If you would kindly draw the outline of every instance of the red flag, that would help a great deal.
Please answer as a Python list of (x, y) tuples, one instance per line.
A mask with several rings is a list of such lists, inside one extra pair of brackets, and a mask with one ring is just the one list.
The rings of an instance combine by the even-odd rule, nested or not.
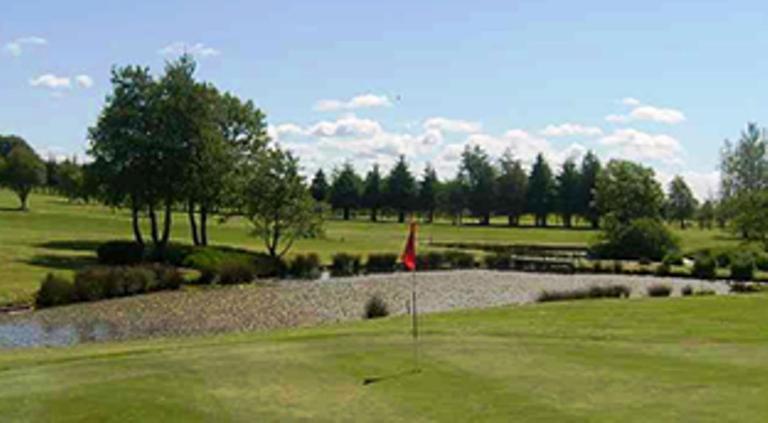
[(414, 271), (416, 268), (416, 223), (411, 221), (410, 226), (409, 236), (406, 244), (405, 249), (401, 257), (403, 264), (408, 271)]

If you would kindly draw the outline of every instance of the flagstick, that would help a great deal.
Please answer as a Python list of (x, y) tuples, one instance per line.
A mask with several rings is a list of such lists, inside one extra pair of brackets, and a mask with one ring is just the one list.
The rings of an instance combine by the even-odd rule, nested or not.
[(418, 334), (417, 300), (416, 285), (416, 274), (415, 269), (412, 273), (412, 326), (413, 348), (413, 356), (414, 362), (415, 372), (419, 372), (419, 357)]

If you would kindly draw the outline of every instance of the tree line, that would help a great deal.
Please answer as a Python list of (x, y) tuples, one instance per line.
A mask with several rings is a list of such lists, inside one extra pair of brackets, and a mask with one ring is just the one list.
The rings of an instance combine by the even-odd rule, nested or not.
[[(683, 229), (699, 210), (698, 203), (690, 188), (681, 176), (672, 179), (666, 197), (655, 180), (652, 169), (628, 162), (615, 160), (609, 163), (606, 170), (593, 152), (588, 152), (579, 163), (572, 159), (567, 160), (555, 171), (542, 154), (538, 155), (529, 171), (524, 168), (523, 163), (508, 150), (495, 162), (480, 146), (467, 146), (462, 154), (458, 173), (453, 179), (441, 181), (432, 166), (427, 164), (420, 176), (415, 176), (409, 167), (405, 157), (401, 156), (388, 174), (383, 175), (378, 165), (374, 165), (364, 176), (358, 175), (350, 162), (333, 170), (329, 179), (323, 169), (319, 169), (313, 177), (310, 190), (316, 201), (329, 203), (333, 209), (339, 212), (342, 219), (349, 220), (354, 212), (367, 211), (371, 221), (378, 221), (382, 213), (394, 214), (401, 223), (409, 213), (418, 213), (430, 224), (438, 213), (448, 217), (456, 224), (461, 224), (464, 217), (475, 218), (480, 225), (489, 225), (493, 216), (505, 216), (509, 226), (520, 226), (522, 216), (528, 214), (533, 216), (535, 226), (544, 227), (549, 225), (551, 216), (557, 216), (565, 227), (570, 228), (578, 221), (585, 222), (594, 228), (599, 228), (602, 217), (614, 209), (621, 215), (633, 215), (656, 216), (678, 222)], [(627, 197), (622, 193), (635, 191), (632, 184), (639, 184), (654, 196), (641, 192), (642, 198), (652, 197), (642, 204), (638, 197)], [(650, 209), (640, 213), (632, 210), (639, 207)], [(626, 203), (614, 204), (616, 199), (624, 199)]]

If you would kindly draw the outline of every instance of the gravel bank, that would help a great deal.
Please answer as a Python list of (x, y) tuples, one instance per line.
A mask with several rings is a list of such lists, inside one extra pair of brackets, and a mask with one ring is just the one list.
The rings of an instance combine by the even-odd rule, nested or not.
[[(287, 327), (306, 326), (360, 319), (364, 304), (371, 295), (378, 294), (384, 298), (393, 314), (404, 314), (413, 278), (408, 274), (386, 274), (308, 282), (282, 282), (264, 285), (250, 285), (163, 293), (49, 309), (21, 315), (0, 317), (0, 346), (37, 345), (60, 345), (86, 341), (187, 335), (239, 331), (256, 331)], [(631, 287), (633, 296), (643, 296), (648, 285), (659, 283), (674, 286), (673, 295), (679, 295), (682, 286), (705, 287), (721, 294), (729, 292), (725, 283), (648, 276), (594, 275), (585, 274), (567, 275), (470, 270), (462, 271), (419, 273), (417, 279), (420, 311), (429, 312), (533, 303), (542, 290), (567, 290), (595, 285), (622, 284)], [(21, 342), (14, 342), (13, 337), (28, 336)], [(58, 337), (53, 341), (45, 341), (52, 336)]]

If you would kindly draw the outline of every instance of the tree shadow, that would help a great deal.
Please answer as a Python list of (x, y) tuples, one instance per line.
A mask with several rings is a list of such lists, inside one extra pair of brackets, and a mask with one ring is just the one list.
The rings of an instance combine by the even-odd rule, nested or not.
[(11, 212), (26, 213), (28, 210), (21, 209), (20, 207), (0, 207), (0, 212)]
[(55, 270), (78, 270), (84, 267), (95, 265), (97, 264), (96, 258), (92, 256), (72, 255), (68, 256), (50, 255), (37, 255), (30, 259), (23, 262), (33, 266), (43, 267)]
[(35, 245), (35, 247), (40, 248), (56, 250), (79, 251), (94, 251), (103, 243), (102, 241), (88, 240), (59, 240), (55, 241), (49, 241), (41, 243)]

